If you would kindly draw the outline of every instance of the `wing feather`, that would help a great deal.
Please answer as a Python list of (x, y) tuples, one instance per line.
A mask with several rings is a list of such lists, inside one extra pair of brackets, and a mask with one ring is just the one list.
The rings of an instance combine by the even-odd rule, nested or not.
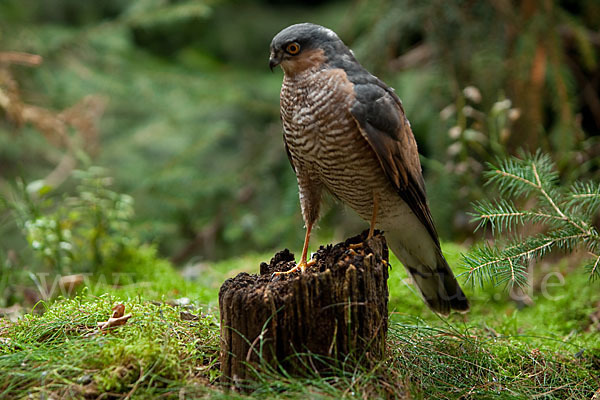
[(402, 198), (427, 229), (435, 243), (439, 244), (438, 237), (426, 199), (426, 193), (416, 141), (404, 112), (401, 102), (397, 95), (377, 79), (375, 82), (359, 83), (354, 85), (355, 93), (355, 102), (350, 111), (357, 123), (361, 133), (373, 149), (385, 173)]

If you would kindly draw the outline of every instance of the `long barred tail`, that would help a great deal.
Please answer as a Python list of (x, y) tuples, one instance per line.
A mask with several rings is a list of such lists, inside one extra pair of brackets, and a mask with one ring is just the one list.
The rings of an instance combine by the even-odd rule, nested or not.
[(429, 307), (434, 311), (443, 315), (448, 315), (452, 309), (459, 312), (466, 312), (471, 308), (468, 300), (443, 256), (440, 251), (438, 259), (438, 264), (434, 267), (430, 267), (425, 265), (407, 266), (406, 267), (416, 285), (419, 289), (424, 300)]
[(468, 299), (462, 290), (440, 249), (438, 244), (430, 241), (428, 234), (418, 247), (413, 245), (412, 249), (406, 249), (407, 242), (405, 237), (395, 235), (395, 231), (387, 231), (386, 235), (390, 248), (403, 264), (411, 276), (413, 281), (418, 288), (425, 302), (434, 312), (444, 315), (448, 315), (452, 309), (459, 312), (467, 312), (470, 307)]

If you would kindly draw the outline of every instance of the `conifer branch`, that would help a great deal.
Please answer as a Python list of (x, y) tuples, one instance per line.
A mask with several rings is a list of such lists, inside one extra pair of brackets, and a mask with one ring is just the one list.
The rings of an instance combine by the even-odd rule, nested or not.
[(482, 219), (490, 220), (503, 218), (510, 217), (539, 217), (545, 219), (552, 219), (560, 221), (569, 221), (568, 217), (564, 216), (558, 216), (544, 213), (536, 212), (514, 212), (510, 213), (497, 213), (483, 214), (476, 217)]
[[(538, 152), (534, 155), (528, 155), (521, 159), (513, 157), (498, 163), (498, 167), (490, 165), (493, 170), (488, 174), (489, 182), (495, 184), (503, 195), (499, 200), (474, 203), (473, 221), (478, 222), (477, 230), (489, 225), (497, 242), (496, 246), (484, 245), (472, 249), (469, 254), (463, 256), (463, 261), (466, 268), (467, 280), (477, 280), (482, 283), (486, 279), (499, 283), (523, 285), (527, 283), (525, 266), (529, 261), (540, 259), (556, 247), (568, 252), (577, 247), (585, 247), (594, 259), (588, 267), (591, 277), (600, 277), (600, 257), (595, 250), (600, 248), (600, 237), (591, 222), (600, 206), (600, 184), (576, 182), (570, 190), (560, 187), (554, 164), (549, 157)], [(543, 233), (523, 238), (517, 236), (514, 229), (527, 223), (541, 223), (546, 225), (546, 229)], [(524, 209), (517, 204), (523, 204), (527, 197), (536, 197), (540, 200), (534, 209)], [(501, 238), (499, 236), (504, 229), (508, 233)], [(516, 198), (520, 201), (515, 203), (510, 198)]]
[(600, 277), (600, 254), (596, 254), (592, 252), (588, 253), (593, 257), (595, 258), (595, 260), (589, 267), (590, 278), (592, 281), (599, 277)]
[(498, 169), (494, 171), (495, 173), (505, 177), (511, 178), (522, 182), (531, 186), (535, 188), (537, 188), (537, 186), (532, 182), (524, 178), (508, 172), (500, 170), (498, 170)]
[[(552, 239), (547, 241), (541, 245), (513, 255), (509, 255), (505, 257), (492, 260), (469, 268), (469, 274), (472, 274), (486, 267), (504, 262), (508, 262), (512, 263), (514, 260), (535, 258), (534, 255), (552, 247), (553, 245), (561, 242), (561, 241), (565, 242), (569, 240), (578, 239), (583, 239), (586, 235), (582, 234), (578, 234)], [(510, 250), (515, 249), (519, 245), (514, 245), (506, 248), (505, 250)]]
[(542, 183), (539, 176), (535, 162), (532, 162), (531, 165), (537, 184), (536, 186), (540, 192), (555, 211), (561, 217), (566, 221), (583, 232), (587, 232), (585, 228), (579, 225), (574, 221), (567, 217), (543, 188)]
[(548, 194), (543, 188), (539, 175), (537, 172), (536, 164), (535, 163), (531, 163), (532, 169), (537, 182), (536, 187), (546, 199), (549, 203), (554, 209), (561, 217), (566, 218), (566, 217), (560, 209), (554, 202), (550, 196)]

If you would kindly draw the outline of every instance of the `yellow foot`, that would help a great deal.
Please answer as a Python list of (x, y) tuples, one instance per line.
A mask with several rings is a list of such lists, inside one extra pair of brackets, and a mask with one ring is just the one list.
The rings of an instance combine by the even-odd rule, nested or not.
[(316, 260), (312, 259), (307, 262), (306, 261), (298, 263), (297, 265), (289, 270), (286, 271), (276, 272), (273, 273), (272, 276), (285, 275), (293, 273), (299, 270), (302, 274), (303, 273), (307, 270), (306, 269), (316, 264), (317, 262)]
[(355, 249), (362, 248), (364, 244), (362, 241), (361, 243), (351, 244), (347, 247), (350, 247), (348, 248), (353, 250)]

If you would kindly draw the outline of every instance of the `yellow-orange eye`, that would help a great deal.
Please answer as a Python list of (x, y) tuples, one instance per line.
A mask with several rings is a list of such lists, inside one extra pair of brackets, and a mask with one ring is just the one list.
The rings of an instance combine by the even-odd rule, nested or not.
[(298, 43), (294, 42), (289, 44), (288, 44), (286, 48), (286, 52), (292, 55), (298, 54), (300, 50), (300, 46)]

